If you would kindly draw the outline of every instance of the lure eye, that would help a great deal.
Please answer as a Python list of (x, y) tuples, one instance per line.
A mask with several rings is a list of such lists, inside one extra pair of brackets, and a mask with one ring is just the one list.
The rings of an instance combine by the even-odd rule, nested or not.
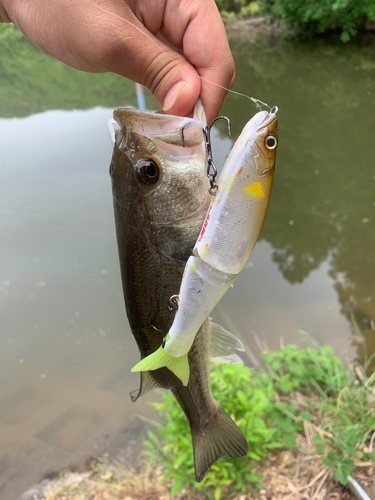
[(148, 159), (142, 159), (137, 162), (136, 168), (138, 175), (139, 180), (143, 183), (147, 185), (153, 185), (158, 181), (159, 177), (159, 167), (155, 161)]
[(277, 140), (275, 136), (271, 135), (270, 135), (266, 137), (265, 142), (265, 146), (268, 148), (266, 149), (272, 150), (276, 148), (277, 146)]

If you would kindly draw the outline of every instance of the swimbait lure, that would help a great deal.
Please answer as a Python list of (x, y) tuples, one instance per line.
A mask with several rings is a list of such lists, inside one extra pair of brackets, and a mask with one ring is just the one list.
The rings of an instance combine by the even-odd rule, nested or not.
[(235, 280), (249, 258), (261, 231), (270, 199), (278, 141), (277, 128), (277, 106), (268, 111), (258, 112), (246, 125), (228, 157), (218, 182), (218, 192), (212, 201), (193, 251), (186, 264), (179, 294), (179, 304), (173, 323), (163, 344), (154, 352), (139, 362), (131, 371), (154, 370), (161, 367), (167, 367), (180, 379), (185, 386), (188, 384), (190, 369), (187, 355), (193, 343), (196, 334), (207, 317)]

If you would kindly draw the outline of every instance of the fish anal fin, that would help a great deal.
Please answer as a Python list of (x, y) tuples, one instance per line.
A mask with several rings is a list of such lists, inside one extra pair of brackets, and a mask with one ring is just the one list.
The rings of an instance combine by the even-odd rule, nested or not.
[(248, 453), (249, 449), (247, 441), (243, 433), (220, 405), (218, 405), (217, 413), (209, 429), (196, 432), (192, 429), (196, 481), (201, 482), (212, 465), (221, 457), (237, 457), (244, 456)]
[(140, 373), (140, 385), (139, 389), (134, 390), (130, 392), (131, 401), (136, 402), (138, 398), (150, 391), (156, 388), (159, 388), (160, 386), (154, 378), (149, 372), (145, 371)]
[(229, 363), (243, 363), (240, 357), (232, 352), (234, 349), (238, 351), (245, 351), (244, 347), (242, 343), (239, 339), (219, 325), (215, 323), (210, 319), (210, 327), (211, 331), (210, 342), (210, 356), (212, 360)]

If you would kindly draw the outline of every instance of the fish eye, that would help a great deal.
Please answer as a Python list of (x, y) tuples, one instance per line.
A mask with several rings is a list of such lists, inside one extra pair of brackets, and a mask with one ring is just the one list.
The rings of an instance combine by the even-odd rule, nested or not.
[(159, 167), (156, 162), (150, 159), (140, 159), (136, 165), (136, 172), (137, 170), (139, 180), (143, 183), (149, 185), (153, 185), (158, 181), (159, 177)]
[(267, 148), (267, 149), (272, 150), (276, 148), (277, 146), (277, 140), (275, 136), (271, 135), (268, 135), (265, 140), (265, 144)]

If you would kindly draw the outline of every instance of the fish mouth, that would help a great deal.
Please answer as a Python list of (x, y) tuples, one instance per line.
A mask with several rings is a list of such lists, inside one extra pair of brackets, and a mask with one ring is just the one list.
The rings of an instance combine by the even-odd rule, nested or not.
[(128, 129), (142, 137), (145, 137), (151, 140), (160, 140), (167, 144), (185, 147), (197, 147), (203, 142), (203, 136), (202, 123), (194, 118), (189, 118), (138, 110), (135, 108), (119, 108), (114, 111), (113, 116), (114, 120), (118, 123), (123, 132)]

